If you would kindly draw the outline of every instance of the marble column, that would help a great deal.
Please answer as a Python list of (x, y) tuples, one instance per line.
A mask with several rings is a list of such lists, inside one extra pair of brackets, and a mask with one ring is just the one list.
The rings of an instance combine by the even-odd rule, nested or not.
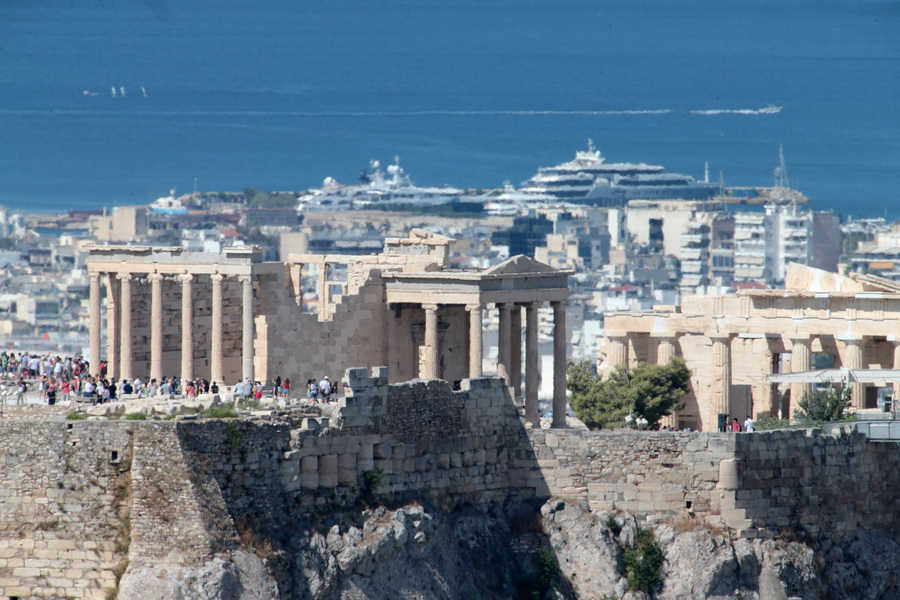
[(507, 303), (498, 304), (499, 312), (498, 341), (498, 353), (497, 376), (503, 378), (508, 386), (510, 383), (511, 332), (510, 325), (511, 309), (512, 305)]
[(567, 399), (566, 372), (567, 353), (566, 336), (566, 302), (562, 301), (550, 302), (553, 309), (554, 324), (553, 343), (554, 352), (553, 361), (553, 374), (554, 378), (553, 395), (553, 401), (552, 428), (567, 427), (566, 414)]
[(89, 295), (90, 314), (89, 337), (90, 365), (90, 374), (98, 374), (100, 371), (101, 353), (101, 320), (100, 313), (101, 299), (100, 276), (100, 272), (91, 272), (89, 275), (90, 280)]
[(253, 305), (252, 275), (244, 275), (240, 278), (242, 285), (242, 371), (243, 377), (247, 378), (254, 379), (254, 338)]
[(539, 327), (538, 312), (541, 302), (531, 302), (526, 305), (526, 328), (525, 403), (525, 412), (526, 422), (535, 427), (539, 427), (539, 407), (538, 403), (539, 377), (540, 372), (538, 346), (538, 333)]
[(608, 333), (607, 337), (609, 341), (607, 357), (610, 373), (620, 366), (628, 366), (628, 355), (627, 351), (628, 345), (628, 340), (627, 335), (619, 333)]
[[(675, 338), (669, 335), (661, 335), (657, 337), (657, 352), (656, 361), (658, 365), (668, 365), (676, 355), (676, 350), (674, 342)], [(677, 428), (677, 411), (663, 417), (660, 422), (661, 426), (665, 426), (673, 428)], [(650, 337), (655, 337), (652, 333)]]
[(163, 310), (162, 303), (162, 284), (163, 276), (157, 273), (153, 273), (148, 276), (151, 283), (151, 317), (150, 321), (151, 335), (150, 378), (159, 380), (163, 377), (162, 361), (163, 339), (163, 334), (162, 330), (163, 326), (162, 319)]
[(318, 284), (318, 302), (319, 320), (322, 321), (328, 319), (328, 305), (330, 301), (330, 289), (328, 283), (328, 264), (324, 262), (319, 263)]
[(182, 330), (181, 351), (181, 377), (182, 381), (189, 381), (194, 379), (193, 352), (193, 298), (192, 286), (193, 276), (189, 273), (184, 273), (181, 277), (182, 287), (181, 326)]
[(111, 273), (107, 273), (107, 374), (109, 378), (115, 380), (118, 376), (118, 350), (120, 342), (119, 329), (118, 325), (119, 321), (119, 289), (118, 280), (115, 275)]
[(120, 356), (121, 366), (119, 376), (124, 379), (133, 379), (132, 338), (132, 295), (131, 288), (132, 274), (125, 273), (119, 275), (120, 283), (121, 303), (121, 349)]
[(481, 304), (476, 304), (472, 305), (466, 305), (466, 309), (469, 313), (469, 365), (468, 374), (469, 378), (479, 378), (483, 376), (483, 327), (482, 323), (483, 315), (483, 308)]
[(425, 340), (426, 353), (425, 357), (424, 374), (425, 379), (439, 379), (439, 356), (438, 323), (437, 315), (438, 305), (423, 305), (426, 319)]
[[(862, 369), (862, 346), (863, 340), (859, 338), (845, 337), (840, 338), (845, 343), (845, 349), (844, 366), (852, 370)], [(865, 399), (864, 395), (865, 389), (863, 384), (854, 381), (849, 383), (852, 394), (852, 410), (859, 410), (865, 407)]]
[(212, 290), (211, 335), (210, 366), (211, 370), (210, 380), (224, 383), (223, 374), (223, 285), (224, 275), (217, 273), (211, 274)]
[(511, 344), (510, 359), (510, 367), (509, 372), (512, 385), (514, 388), (516, 397), (521, 396), (522, 390), (522, 306), (518, 304), (514, 304), (510, 316), (510, 340)]
[(731, 389), (731, 342), (732, 338), (731, 334), (713, 333), (708, 335), (712, 342), (711, 350), (712, 358), (712, 378), (710, 388), (711, 393), (710, 414), (704, 424), (704, 430), (716, 431), (718, 427), (718, 415), (723, 414), (728, 415), (728, 422), (732, 420), (730, 399)]
[[(800, 336), (788, 336), (792, 343), (791, 350), (791, 373), (800, 373), (810, 371), (812, 367), (811, 358), (811, 340), (809, 335), (802, 335)], [(794, 414), (799, 407), (800, 402), (804, 396), (811, 393), (813, 388), (812, 384), (808, 382), (792, 382), (790, 385), (790, 403), (787, 418), (792, 419)]]

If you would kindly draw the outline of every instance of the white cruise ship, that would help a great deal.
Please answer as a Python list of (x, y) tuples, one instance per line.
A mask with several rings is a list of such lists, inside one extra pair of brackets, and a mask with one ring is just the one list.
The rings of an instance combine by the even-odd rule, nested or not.
[(600, 206), (621, 206), (631, 199), (703, 199), (714, 197), (719, 187), (705, 182), (698, 182), (689, 176), (669, 173), (665, 173), (663, 167), (641, 163), (607, 163), (589, 139), (588, 150), (577, 152), (574, 160), (552, 167), (540, 168), (537, 174), (524, 184), (520, 191), (543, 198), (550, 196), (557, 201)]

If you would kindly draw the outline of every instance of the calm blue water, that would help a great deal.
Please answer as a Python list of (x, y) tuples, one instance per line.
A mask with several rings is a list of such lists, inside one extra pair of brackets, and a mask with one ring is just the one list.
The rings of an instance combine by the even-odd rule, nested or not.
[[(652, 163), (700, 178), (708, 160), (711, 178), (732, 185), (771, 185), (782, 143), (791, 185), (811, 197), (814, 208), (861, 216), (900, 216), (900, 2), (872, 0), (849, 1), (751, 0), (737, 4), (708, 0), (547, 1), (297, 0), (101, 0), (5, 0), (0, 3), (0, 204), (22, 209), (49, 211), (147, 202), (175, 187), (179, 194), (198, 190), (301, 189), (319, 185), (326, 175), (350, 184), (373, 157), (389, 163), (396, 154), (415, 183), (483, 187), (522, 182), (542, 166), (569, 160), (591, 138), (608, 159)], [(691, 111), (760, 109), (769, 105), (784, 107), (778, 114), (696, 114)]]

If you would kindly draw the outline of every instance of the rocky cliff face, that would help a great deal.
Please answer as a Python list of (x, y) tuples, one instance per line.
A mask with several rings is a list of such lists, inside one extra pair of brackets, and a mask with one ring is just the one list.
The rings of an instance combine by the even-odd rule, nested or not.
[[(734, 598), (768, 600), (793, 598), (822, 599), (900, 598), (900, 544), (866, 531), (840, 546), (825, 540), (806, 540), (786, 533), (775, 539), (733, 539), (730, 534), (685, 517), (673, 523), (655, 524), (642, 531), (633, 515), (595, 513), (580, 505), (553, 499), (541, 506), (510, 505), (503, 510), (485, 511), (470, 507), (443, 514), (414, 504), (392, 510), (385, 508), (330, 516), (331, 521), (305, 525), (292, 539), (292, 547), (276, 550), (263, 544), (254, 551), (239, 551), (220, 556), (199, 567), (159, 567), (131, 570), (122, 580), (119, 598), (193, 598), (331, 600), (380, 599), (436, 600), (451, 599), (562, 599), (639, 598), (680, 599)], [(659, 584), (648, 592), (630, 590), (627, 552), (649, 530), (662, 552)]]

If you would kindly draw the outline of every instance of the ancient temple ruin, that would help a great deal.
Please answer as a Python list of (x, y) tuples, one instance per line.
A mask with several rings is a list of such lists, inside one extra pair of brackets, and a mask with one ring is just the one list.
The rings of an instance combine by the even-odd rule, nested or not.
[[(747, 415), (792, 417), (798, 402), (818, 382), (842, 380), (851, 386), (854, 411), (878, 406), (876, 383), (888, 394), (900, 379), (900, 285), (872, 275), (847, 277), (793, 263), (789, 268), (785, 290), (743, 290), (735, 296), (693, 296), (684, 298), (680, 307), (658, 306), (652, 310), (609, 314), (606, 319), (606, 344), (600, 359), (600, 372), (609, 372), (617, 366), (640, 362), (666, 363), (674, 356), (683, 356), (692, 372), (691, 389), (684, 409), (669, 419), (672, 426), (716, 431), (720, 414), (743, 421)], [(820, 355), (830, 368), (813, 365), (813, 356)]]
[[(178, 376), (230, 383), (246, 378), (267, 382), (277, 375), (295, 377), (294, 388), (301, 378), (341, 375), (346, 368), (389, 365), (392, 382), (414, 379), (443, 379), (452, 383), (483, 376), (483, 317), (486, 310), (499, 311), (498, 374), (525, 399), (528, 422), (538, 423), (538, 309), (548, 302), (553, 312), (553, 424), (565, 424), (566, 310), (569, 274), (520, 255), (484, 271), (449, 268), (450, 239), (416, 230), (406, 238), (388, 238), (383, 254), (367, 256), (292, 254), (283, 262), (265, 262), (253, 247), (228, 248), (220, 254), (188, 252), (179, 247), (93, 246), (88, 262), (91, 312), (90, 341), (91, 370), (98, 373), (104, 340), (108, 374), (117, 378)], [(522, 379), (522, 326), (525, 330), (524, 390)], [(313, 295), (303, 287), (315, 280)], [(105, 290), (106, 314), (100, 307)], [(314, 306), (305, 302), (303, 297), (314, 297)]]

